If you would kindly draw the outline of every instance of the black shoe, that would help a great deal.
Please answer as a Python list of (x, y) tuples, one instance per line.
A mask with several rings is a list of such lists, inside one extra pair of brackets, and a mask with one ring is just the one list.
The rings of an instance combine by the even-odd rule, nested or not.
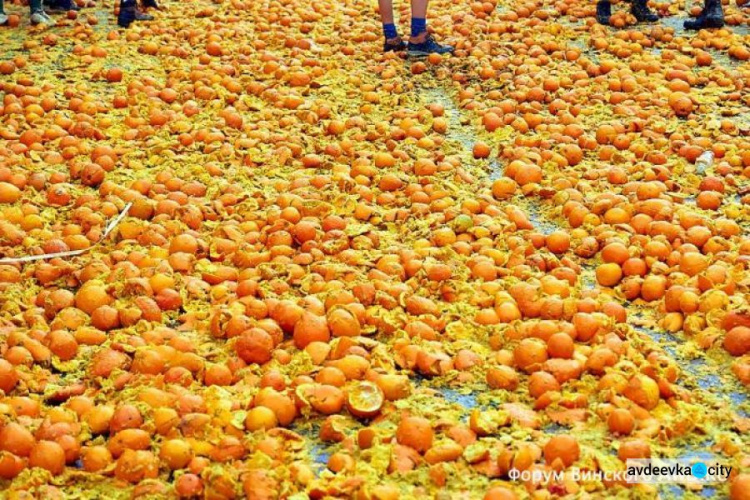
[(118, 25), (126, 29), (133, 21), (146, 21), (154, 19), (151, 15), (144, 14), (137, 9), (136, 2), (135, 0), (124, 0), (121, 2), (120, 11), (118, 17)]
[(72, 0), (51, 0), (47, 5), (47, 10), (53, 12), (79, 11), (80, 7)]
[(599, 0), (596, 6), (596, 18), (598, 23), (604, 25), (609, 25), (611, 16), (611, 5), (609, 0)]
[(431, 34), (427, 34), (424, 41), (420, 43), (414, 43), (410, 41), (408, 44), (408, 55), (414, 57), (423, 57), (428, 56), (433, 53), (440, 54), (450, 54), (454, 52), (454, 47), (437, 43), (434, 39)]
[(407, 49), (407, 44), (399, 37), (391, 39), (385, 39), (383, 51), (384, 53), (391, 52), (399, 52)]
[(142, 0), (141, 3), (142, 7), (147, 9), (150, 8), (157, 10), (161, 10), (156, 0)]
[(647, 0), (633, 0), (631, 7), (631, 12), (638, 22), (654, 22), (658, 20), (659, 16), (654, 12), (649, 9), (647, 5)]
[(698, 16), (693, 20), (684, 21), (684, 28), (690, 30), (696, 30), (712, 28), (720, 28), (724, 26), (724, 18), (723, 11), (720, 0), (707, 0), (704, 8)]

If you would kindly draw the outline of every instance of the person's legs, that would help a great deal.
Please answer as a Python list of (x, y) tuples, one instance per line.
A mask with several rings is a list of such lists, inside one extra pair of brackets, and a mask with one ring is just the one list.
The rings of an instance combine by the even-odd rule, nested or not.
[(411, 37), (417, 37), (426, 31), (426, 17), (428, 0), (412, 0), (411, 5), (412, 14), (411, 25)]
[(7, 24), (8, 20), (8, 16), (5, 14), (3, 6), (3, 0), (0, 0), (0, 26)]
[(379, 10), (380, 15), (383, 25), (390, 24), (394, 24), (393, 4), (393, 0), (378, 0)]
[(385, 41), (384, 44), (384, 52), (404, 50), (407, 47), (399, 36), (394, 20), (393, 5), (392, 0), (378, 0), (379, 8)]
[(723, 9), (721, 4), (721, 0), (706, 0), (702, 12), (693, 20), (689, 20), (684, 22), (685, 29), (696, 30), (711, 28), (720, 28), (724, 26), (724, 20)]

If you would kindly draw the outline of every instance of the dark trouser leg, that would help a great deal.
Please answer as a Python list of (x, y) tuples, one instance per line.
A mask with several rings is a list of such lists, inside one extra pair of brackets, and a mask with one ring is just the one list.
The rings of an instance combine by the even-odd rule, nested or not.
[(611, 5), (609, 0), (598, 0), (596, 8), (596, 18), (598, 23), (604, 25), (609, 25), (610, 21), (611, 13)]

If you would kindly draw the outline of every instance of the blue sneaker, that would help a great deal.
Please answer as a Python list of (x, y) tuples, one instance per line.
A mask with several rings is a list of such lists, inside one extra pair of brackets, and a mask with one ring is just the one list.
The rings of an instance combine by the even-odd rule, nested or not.
[(399, 37), (391, 39), (386, 39), (384, 43), (383, 53), (392, 52), (398, 52), (406, 50), (407, 46), (405, 42)]
[(440, 54), (450, 54), (454, 52), (454, 47), (447, 45), (441, 45), (435, 41), (431, 34), (427, 34), (424, 41), (420, 43), (409, 42), (408, 47), (408, 55), (412, 57), (426, 57), (433, 53)]

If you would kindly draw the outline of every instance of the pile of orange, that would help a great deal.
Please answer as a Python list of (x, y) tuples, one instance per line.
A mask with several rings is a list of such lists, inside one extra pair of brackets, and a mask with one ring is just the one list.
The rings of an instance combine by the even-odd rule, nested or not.
[[(367, 1), (199, 2), (174, 4), (124, 33), (90, 13), (62, 18), (49, 30), (0, 29), (5, 54), (0, 70), (0, 259), (0, 338), (0, 488), (14, 498), (346, 498), (382, 500), (417, 497), (506, 499), (593, 496), (652, 497), (661, 489), (617, 481), (574, 481), (572, 468), (621, 473), (628, 458), (677, 458), (708, 441), (716, 459), (734, 468), (728, 482), (715, 487), (733, 500), (749, 498), (750, 463), (746, 396), (750, 386), (750, 313), (748, 307), (750, 142), (747, 137), (749, 55), (740, 28), (690, 34), (660, 25), (635, 25), (620, 5), (611, 27), (594, 25), (594, 3), (575, 0), (467, 3), (434, 0), (428, 18), (437, 38), (455, 43), (456, 54), (405, 62), (400, 54), (382, 54), (377, 13)], [(567, 471), (563, 481), (513, 481), (511, 471)], [(82, 255), (21, 262), (18, 257), (76, 251)], [(730, 25), (748, 24), (744, 11), (728, 6)], [(661, 13), (685, 15), (683, 5), (655, 5)], [(107, 226), (128, 207), (128, 212), (110, 234)]]

